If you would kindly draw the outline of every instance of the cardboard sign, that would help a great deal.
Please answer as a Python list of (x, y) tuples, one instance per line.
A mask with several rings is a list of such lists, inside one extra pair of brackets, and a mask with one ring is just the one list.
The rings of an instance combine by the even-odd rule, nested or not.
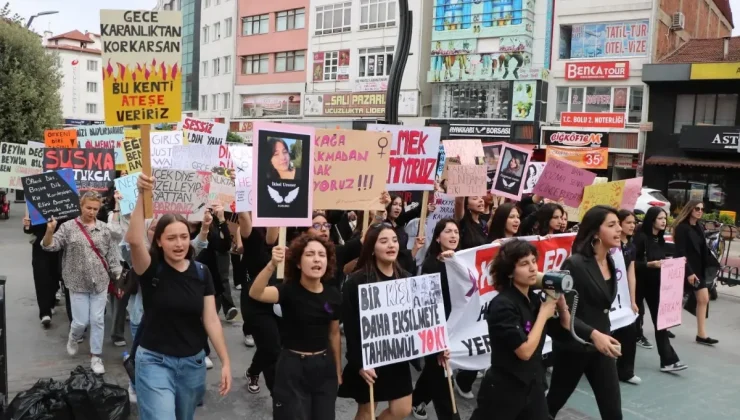
[(102, 149), (113, 149), (115, 152), (116, 165), (123, 165), (125, 163), (122, 151), (122, 142), (124, 138), (126, 130), (122, 126), (114, 127), (109, 127), (105, 125), (94, 125), (90, 126), (78, 126), (74, 128), (77, 130), (78, 142), (79, 148)]
[(460, 164), (465, 165), (475, 165), (479, 163), (478, 160), (484, 156), (483, 146), (480, 139), (462, 139), (458, 140), (446, 140), (442, 141), (445, 151), (445, 156), (457, 158)]
[(15, 189), (23, 189), (22, 177), (41, 173), (42, 169), (43, 149), (27, 145), (11, 143), (0, 143), (0, 188)]
[(619, 209), (621, 205), (624, 191), (625, 180), (603, 183), (585, 186), (582, 201), (579, 207), (579, 212), (582, 218), (588, 210), (598, 205), (604, 205)]
[(447, 194), (453, 197), (484, 196), (487, 194), (487, 169), (486, 165), (461, 165), (448, 165), (447, 177), (445, 185)]
[(75, 173), (75, 180), (78, 192), (95, 191), (108, 194), (110, 188), (114, 185), (115, 173), (114, 151), (110, 149), (61, 149), (47, 148), (44, 153), (43, 164), (43, 171), (52, 171), (62, 169), (73, 169)]
[(540, 178), (544, 170), (546, 163), (542, 162), (531, 162), (527, 168), (526, 172), (525, 187), (523, 191), (524, 194), (532, 194), (536, 185)]
[(100, 20), (103, 72), (103, 91), (106, 124), (110, 126), (150, 124), (174, 122), (180, 122), (182, 110), (182, 12), (176, 11), (100, 10)]
[(229, 177), (213, 174), (212, 173), (209, 194), (209, 203), (219, 202), (225, 209), (235, 212), (235, 181)]
[(642, 177), (626, 179), (623, 192), (623, 196), (620, 208), (628, 210), (633, 211), (637, 200), (640, 198), (643, 181)]
[(63, 169), (58, 171), (27, 176), (22, 178), (23, 188), (32, 225), (44, 224), (53, 217), (59, 220), (71, 219), (80, 215), (80, 208), (79, 195), (75, 183), (75, 172), (70, 169)]
[(47, 148), (78, 148), (78, 139), (77, 130), (73, 129), (64, 129), (60, 130), (44, 130), (44, 143)]
[(172, 146), (172, 150), (171, 154), (172, 160), (172, 168), (180, 170), (212, 171), (214, 167), (218, 167), (218, 147), (198, 144), (190, 144), (181, 146)]
[(385, 181), (388, 171), (389, 153), (382, 153), (382, 145), (388, 143), (388, 134), (369, 131), (317, 129), (314, 144), (316, 149), (314, 153), (314, 207), (318, 209), (349, 210), (369, 209), (380, 210), (384, 208), (378, 198), (385, 189)]
[(231, 156), (230, 149), (230, 145), (226, 144), (218, 145), (218, 166), (221, 167), (232, 169), (234, 168), (234, 164)]
[(434, 187), (441, 131), (440, 127), (416, 127), (374, 124), (367, 125), (367, 131), (387, 132), (392, 134), (392, 139), (386, 146), (382, 147), (381, 153), (390, 153), (388, 176), (386, 182), (388, 191), (432, 191)]
[(524, 183), (525, 169), (528, 165), (532, 154), (532, 150), (523, 148), (506, 143), (505, 142), (502, 146), (498, 169), (493, 180), (493, 186), (491, 191), (493, 194), (520, 201), (524, 187)]
[(115, 179), (115, 188), (123, 197), (119, 204), (120, 204), (121, 215), (128, 215), (134, 210), (138, 195), (137, 181), (141, 173), (139, 172), (127, 176)]
[(235, 182), (236, 186), (235, 199), (236, 212), (252, 211), (252, 202), (253, 198), (252, 191), (252, 178), (253, 174), (252, 167), (253, 162), (252, 147), (245, 145), (231, 145), (230, 150), (236, 173)]
[(225, 144), (228, 131), (228, 124), (211, 122), (189, 117), (186, 117), (180, 125), (186, 136), (186, 144), (197, 144), (215, 146)]
[(151, 164), (153, 168), (173, 169), (172, 147), (179, 146), (183, 145), (183, 133), (180, 131), (158, 131), (150, 133), (150, 144)]
[(187, 171), (183, 170), (153, 169), (152, 174), (156, 181), (153, 193), (154, 217), (167, 213), (179, 213), (194, 221), (202, 218), (207, 207), (212, 173), (208, 172)]
[(663, 330), (681, 324), (682, 315), (686, 259), (684, 257), (671, 259), (662, 260), (660, 270), (660, 294), (657, 321), (657, 330)]
[(448, 340), (440, 274), (436, 273), (408, 278), (368, 284), (358, 285), (360, 325), (363, 361), (363, 369), (369, 369), (414, 359), (430, 354), (442, 352), (448, 348)]
[(140, 172), (143, 170), (142, 158), (141, 139), (127, 139), (122, 142), (123, 152), (126, 163), (126, 171), (130, 174)]
[(557, 201), (562, 198), (565, 204), (574, 207), (579, 206), (583, 198), (584, 188), (591, 185), (596, 177), (594, 173), (574, 166), (565, 161), (553, 159), (546, 163), (546, 166), (533, 190), (534, 194)]
[[(436, 225), (442, 219), (454, 217), (454, 206), (455, 198), (449, 195), (437, 192), (434, 195), (435, 210), (427, 215), (425, 228), (426, 248), (430, 242), (433, 236), (433, 232)], [(409, 235), (411, 240), (415, 240), (416, 233), (413, 235)]]

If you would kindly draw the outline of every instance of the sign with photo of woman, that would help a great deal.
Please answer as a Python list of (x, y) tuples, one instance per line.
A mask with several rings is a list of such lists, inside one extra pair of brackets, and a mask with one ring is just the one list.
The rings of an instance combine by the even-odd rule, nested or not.
[(499, 166), (493, 181), (492, 193), (501, 196), (515, 200), (520, 200), (523, 192), (524, 186), (525, 168), (528, 166), (532, 151), (506, 143), (502, 147), (499, 162)]
[(255, 226), (309, 226), (312, 220), (311, 215), (313, 196), (312, 180), (313, 176), (313, 145), (315, 132), (313, 128), (270, 123), (255, 122), (253, 136), (253, 177), (256, 188), (253, 188), (254, 200), (253, 222)]

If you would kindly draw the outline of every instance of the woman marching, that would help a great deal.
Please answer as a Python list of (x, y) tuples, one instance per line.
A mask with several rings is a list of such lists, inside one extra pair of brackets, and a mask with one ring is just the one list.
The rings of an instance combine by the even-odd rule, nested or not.
[(515, 203), (504, 203), (499, 206), (493, 214), (489, 223), (489, 233), (488, 237), (489, 241), (494, 241), (516, 237), (518, 235), (521, 222), (520, 218), (521, 214), (519, 209)]

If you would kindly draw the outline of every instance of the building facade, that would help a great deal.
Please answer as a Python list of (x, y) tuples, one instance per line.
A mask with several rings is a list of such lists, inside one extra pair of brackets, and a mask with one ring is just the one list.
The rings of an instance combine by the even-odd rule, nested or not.
[(231, 120), (233, 103), (233, 90), (236, 77), (235, 67), (237, 18), (237, 0), (201, 0), (202, 8), (201, 13), (200, 40), (199, 103), (198, 114), (199, 118), (216, 120), (220, 122), (227, 122)]

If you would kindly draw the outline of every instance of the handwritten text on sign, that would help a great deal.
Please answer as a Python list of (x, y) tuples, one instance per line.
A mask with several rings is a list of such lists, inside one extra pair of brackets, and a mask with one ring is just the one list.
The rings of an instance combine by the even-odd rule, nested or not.
[(21, 177), (38, 174), (42, 171), (42, 167), (43, 149), (27, 145), (8, 143), (0, 143), (0, 188), (23, 189)]
[(363, 368), (368, 369), (413, 359), (440, 352), (448, 348), (448, 341), (444, 306), (443, 302), (440, 275), (434, 274), (376, 283), (360, 285), (358, 290), (360, 314)]
[(375, 124), (367, 126), (367, 131), (391, 132), (393, 141), (381, 149), (381, 153), (390, 153), (389, 168), (386, 184), (389, 191), (430, 191), (434, 189), (434, 183), (441, 131), (440, 127), (412, 127)]
[(228, 131), (228, 126), (223, 123), (218, 123), (201, 120), (188, 117), (182, 121), (182, 128), (186, 135), (188, 143), (192, 144), (215, 145), (220, 145), (225, 144)]
[(52, 217), (60, 219), (74, 218), (80, 214), (79, 197), (74, 180), (74, 172), (70, 169), (62, 169), (57, 171), (28, 176), (22, 178), (26, 200), (32, 225), (44, 224)]
[(487, 192), (487, 165), (448, 165), (447, 194), (455, 197), (478, 196), (484, 196)]
[(179, 213), (185, 215), (190, 220), (197, 220), (203, 217), (207, 204), (210, 188), (211, 172), (203, 172), (180, 170), (154, 169), (152, 174), (156, 181), (153, 193), (154, 216), (169, 213)]
[(553, 159), (548, 161), (537, 183), (534, 188), (534, 193), (542, 197), (556, 200), (563, 199), (565, 204), (575, 207), (579, 206), (583, 197), (585, 187), (592, 184), (596, 174), (586, 170), (574, 166), (565, 161)]
[(180, 131), (164, 131), (160, 132), (150, 132), (150, 145), (151, 163), (153, 168), (158, 168), (169, 169), (173, 168), (172, 149), (175, 146), (179, 146), (183, 145), (183, 133)]
[(126, 169), (129, 174), (134, 173), (141, 172), (143, 168), (142, 159), (142, 152), (141, 139), (127, 139), (122, 142), (123, 151), (126, 163)]
[(657, 329), (661, 330), (681, 324), (681, 319), (683, 303), (683, 290), (686, 259), (682, 258), (662, 260), (661, 265), (660, 292), (659, 307), (657, 319)]
[(115, 188), (123, 197), (120, 201), (120, 210), (122, 215), (127, 215), (133, 212), (138, 196), (138, 192), (137, 183), (138, 177), (142, 174), (139, 172), (119, 178), (115, 179)]

